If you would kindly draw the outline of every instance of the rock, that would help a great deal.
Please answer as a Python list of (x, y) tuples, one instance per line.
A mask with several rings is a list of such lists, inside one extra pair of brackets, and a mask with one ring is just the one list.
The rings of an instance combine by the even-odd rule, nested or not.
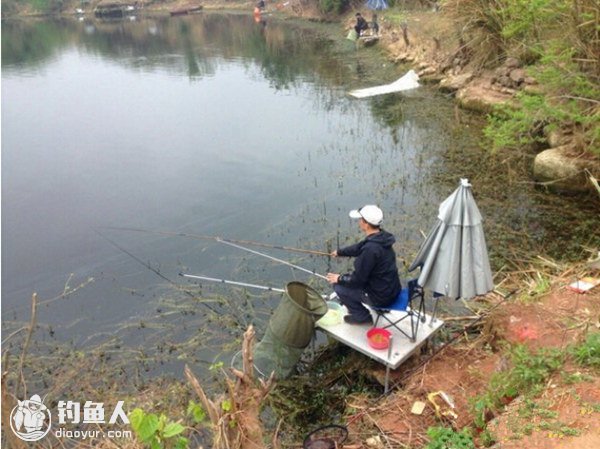
[(419, 77), (421, 77), (431, 75), (436, 73), (436, 69), (433, 67), (432, 67), (429, 66), (424, 68), (418, 72)]
[(426, 84), (439, 84), (444, 77), (444, 75), (437, 73), (433, 73), (431, 74), (422, 74), (424, 75), (419, 74), (419, 75), (421, 79), (419, 80)]
[(512, 57), (508, 57), (510, 58), (507, 58), (504, 64), (505, 67), (510, 68), (517, 68), (521, 66), (521, 65), (520, 61), (516, 58)]
[(524, 82), (524, 81), (527, 76), (526, 70), (519, 68), (516, 69), (512, 70), (509, 75), (510, 79), (518, 85)]
[(506, 67), (500, 66), (502, 67), (499, 67), (494, 70), (494, 75), (495, 73), (496, 77), (508, 76), (510, 73), (511, 69)]
[(550, 148), (556, 148), (564, 145), (569, 142), (569, 137), (559, 130), (552, 130), (544, 129), (544, 133), (549, 144)]
[(577, 158), (569, 156), (573, 149), (571, 145), (564, 145), (559, 147), (546, 150), (541, 152), (535, 157), (533, 165), (533, 176), (536, 181), (547, 183), (548, 187), (554, 190), (572, 193), (590, 191), (593, 187), (589, 182), (583, 170), (589, 166), (590, 161), (581, 158)]
[(395, 62), (403, 62), (407, 60), (408, 56), (409, 55), (405, 52), (398, 54), (395, 59)]
[(590, 269), (600, 270), (600, 251), (598, 251), (598, 253), (595, 257), (593, 256), (586, 262), (586, 266)]
[(458, 90), (464, 87), (473, 77), (472, 73), (469, 72), (462, 74), (448, 77), (443, 79), (440, 83), (440, 90), (448, 92), (453, 92)]
[(368, 438), (365, 440), (365, 444), (370, 448), (378, 449), (382, 449), (385, 447), (379, 435), (376, 435), (376, 436)]
[(452, 64), (450, 62), (446, 61), (447, 62), (443, 62), (440, 67), (440, 72), (444, 73), (448, 71), (452, 68)]
[(513, 87), (514, 85), (514, 83), (509, 76), (505, 75), (501, 75), (503, 76), (498, 77), (496, 81), (499, 84), (506, 87)]
[(497, 89), (494, 89), (498, 91), (498, 92), (510, 95), (510, 96), (514, 96), (517, 92), (515, 89), (507, 87), (501, 87)]
[(379, 39), (379, 37), (375, 36), (366, 36), (365, 38), (361, 37), (359, 41), (364, 47), (369, 47), (373, 46), (378, 43)]
[(456, 98), (460, 106), (465, 109), (488, 113), (493, 110), (494, 106), (509, 103), (513, 96), (496, 91), (485, 85), (472, 85), (459, 90), (456, 94)]

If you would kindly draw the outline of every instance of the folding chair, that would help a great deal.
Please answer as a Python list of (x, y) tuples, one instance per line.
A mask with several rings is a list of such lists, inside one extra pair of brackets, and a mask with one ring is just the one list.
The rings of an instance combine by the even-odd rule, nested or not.
[[(417, 279), (413, 279), (408, 282), (406, 287), (402, 289), (395, 301), (391, 304), (385, 307), (370, 306), (377, 316), (374, 325), (376, 327), (381, 319), (387, 323), (383, 328), (393, 327), (407, 337), (411, 342), (415, 343), (420, 319), (425, 320), (425, 312), (424, 291), (417, 283)], [(411, 330), (410, 334), (400, 327), (400, 323), (407, 318), (410, 319)], [(406, 314), (398, 318), (397, 316), (390, 316), (392, 311), (406, 312)], [(416, 309), (412, 304), (417, 301)]]

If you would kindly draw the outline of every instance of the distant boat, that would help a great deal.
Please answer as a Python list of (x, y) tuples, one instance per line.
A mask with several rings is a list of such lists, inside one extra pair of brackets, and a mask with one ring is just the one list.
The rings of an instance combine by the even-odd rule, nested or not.
[(170, 13), (171, 16), (187, 15), (188, 14), (198, 12), (202, 10), (204, 6), (200, 5), (195, 6), (179, 8), (180, 9), (171, 10)]
[(133, 14), (136, 9), (137, 8), (133, 5), (125, 3), (113, 2), (100, 2), (94, 10), (94, 15), (99, 18), (122, 18), (128, 15)]

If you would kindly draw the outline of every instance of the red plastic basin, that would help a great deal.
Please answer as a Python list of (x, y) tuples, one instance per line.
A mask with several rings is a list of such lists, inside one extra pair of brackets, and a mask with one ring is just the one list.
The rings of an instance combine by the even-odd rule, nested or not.
[(388, 348), (391, 334), (388, 330), (380, 328), (373, 328), (367, 331), (367, 336), (369, 344), (372, 348), (377, 349), (384, 349)]

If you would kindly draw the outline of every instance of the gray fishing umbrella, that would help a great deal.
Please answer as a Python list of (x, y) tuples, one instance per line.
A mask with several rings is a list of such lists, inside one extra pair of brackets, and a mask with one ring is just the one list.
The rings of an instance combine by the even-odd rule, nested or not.
[(388, 5), (386, 1), (387, 0), (367, 0), (366, 5), (367, 8), (371, 10), (381, 10), (388, 9)]
[(482, 223), (482, 217), (473, 197), (468, 179), (461, 179), (460, 185), (439, 207), (438, 220), (422, 245), (409, 271), (420, 267), (421, 271), (418, 281), (419, 285), (434, 292), (447, 297), (468, 299), (489, 292), (494, 288)]

